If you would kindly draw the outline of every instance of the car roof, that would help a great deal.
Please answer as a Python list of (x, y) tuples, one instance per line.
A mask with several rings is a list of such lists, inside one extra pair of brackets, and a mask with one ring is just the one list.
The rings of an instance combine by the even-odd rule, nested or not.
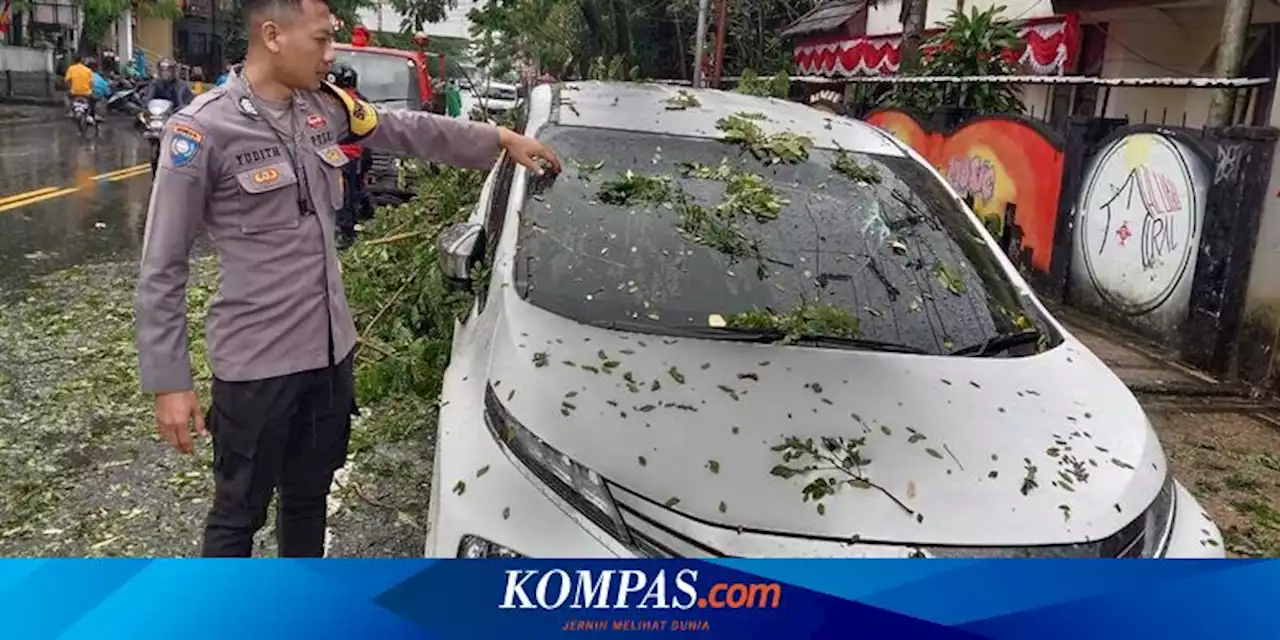
[[(768, 134), (788, 132), (812, 138), (816, 147), (895, 156), (906, 156), (898, 144), (885, 132), (861, 121), (834, 115), (796, 102), (710, 89), (693, 89), (657, 83), (583, 81), (553, 85), (558, 88), (559, 104), (553, 105), (559, 125), (608, 129), (714, 139), (723, 137), (715, 123), (721, 118), (738, 113), (757, 113), (766, 115), (767, 120), (752, 120)], [(671, 110), (667, 101), (682, 92), (693, 94), (700, 106)], [(530, 99), (535, 105), (552, 101), (556, 92), (550, 84), (536, 87)]]

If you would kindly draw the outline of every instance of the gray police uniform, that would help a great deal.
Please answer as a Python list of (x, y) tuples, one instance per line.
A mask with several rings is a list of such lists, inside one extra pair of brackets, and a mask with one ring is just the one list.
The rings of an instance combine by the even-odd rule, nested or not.
[(272, 104), (254, 95), (242, 76), (236, 74), (224, 85), (201, 95), (171, 118), (164, 136), (148, 214), (136, 298), (137, 334), (143, 392), (181, 391), (193, 388), (187, 337), (186, 296), (190, 251), (201, 226), (210, 234), (220, 260), (220, 286), (207, 317), (206, 340), (215, 380), (208, 424), (214, 440), (216, 495), (205, 532), (204, 555), (249, 555), (253, 533), (262, 526), (273, 488), (280, 486), (282, 555), (318, 555), (322, 550), (325, 496), (333, 473), (345, 460), (354, 395), (350, 358), (357, 335), (342, 285), (335, 242), (335, 212), (343, 206), (343, 168), (349, 160), (337, 144), (358, 141), (375, 149), (466, 168), (489, 169), (500, 152), (498, 128), (408, 110), (386, 111), (356, 100), (335, 87), (296, 93), (290, 104)]

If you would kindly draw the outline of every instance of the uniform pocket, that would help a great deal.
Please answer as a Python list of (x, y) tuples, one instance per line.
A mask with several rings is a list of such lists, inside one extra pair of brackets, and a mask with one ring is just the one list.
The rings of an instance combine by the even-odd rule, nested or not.
[(286, 162), (278, 162), (239, 172), (235, 176), (244, 200), (242, 211), (241, 231), (246, 234), (256, 234), (279, 230), (296, 228), (300, 225), (302, 214), (298, 207), (297, 192), (298, 177), (290, 164)]
[(343, 208), (345, 201), (345, 169), (351, 161), (338, 145), (329, 145), (316, 151), (324, 166), (324, 171), (329, 187), (329, 193), (333, 209), (337, 210)]

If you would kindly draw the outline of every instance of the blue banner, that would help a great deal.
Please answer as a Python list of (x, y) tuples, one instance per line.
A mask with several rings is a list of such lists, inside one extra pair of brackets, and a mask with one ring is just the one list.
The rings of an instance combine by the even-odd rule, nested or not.
[(530, 639), (588, 633), (698, 634), (701, 638), (980, 638), (1009, 639), (1280, 638), (1280, 563), (1269, 561), (678, 560), (664, 561), (384, 560), (31, 560), (0, 561), (0, 638), (184, 638), (308, 638)]

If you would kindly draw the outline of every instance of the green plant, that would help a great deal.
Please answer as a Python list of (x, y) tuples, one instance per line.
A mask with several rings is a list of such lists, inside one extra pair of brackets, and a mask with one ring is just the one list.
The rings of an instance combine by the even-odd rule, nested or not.
[[(1022, 45), (1017, 28), (1003, 17), (1005, 6), (997, 5), (984, 9), (974, 8), (967, 14), (960, 10), (953, 10), (939, 32), (928, 38), (924, 45), (924, 54), (918, 68), (904, 72), (916, 76), (1000, 76), (1017, 74), (1017, 68), (1005, 58), (1006, 52)], [(927, 114), (944, 107), (960, 107), (982, 114), (1019, 113), (1024, 110), (1020, 88), (1015, 85), (999, 83), (931, 84), (898, 84), (885, 97), (886, 105)]]
[(803, 337), (812, 335), (855, 338), (860, 335), (860, 322), (858, 318), (846, 310), (835, 306), (820, 304), (803, 303), (791, 312), (781, 314), (768, 310), (757, 309), (736, 314), (726, 319), (728, 327), (752, 329), (779, 333), (783, 337), (778, 341), (783, 344), (793, 343)]
[(790, 77), (785, 69), (770, 77), (762, 78), (752, 69), (742, 70), (735, 92), (761, 97), (769, 97), (785, 99), (790, 95)]
[(849, 153), (843, 150), (837, 150), (836, 158), (832, 165), (834, 170), (854, 181), (865, 184), (879, 184), (883, 178), (875, 165), (869, 164), (864, 165), (857, 163)]
[(750, 119), (738, 113), (718, 119), (716, 127), (725, 134), (722, 140), (729, 143), (740, 145), (765, 164), (788, 163), (793, 164), (807, 160), (813, 143), (811, 138), (788, 132), (765, 134), (762, 128)]

